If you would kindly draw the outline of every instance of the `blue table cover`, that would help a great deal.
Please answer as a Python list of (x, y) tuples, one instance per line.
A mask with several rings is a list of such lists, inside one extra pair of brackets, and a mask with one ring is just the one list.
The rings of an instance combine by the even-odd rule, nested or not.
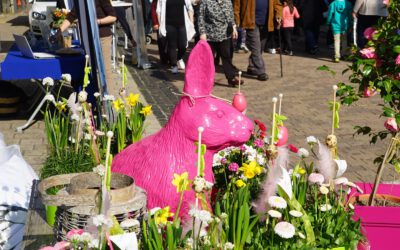
[(52, 59), (35, 59), (24, 57), (18, 49), (16, 45), (14, 44), (8, 53), (5, 59), (1, 64), (1, 78), (4, 80), (13, 80), (36, 79), (42, 79), (46, 77), (50, 77), (56, 80), (60, 80), (62, 74), (70, 74), (74, 82), (81, 84), (83, 79), (84, 73), (85, 55), (60, 55), (59, 57)]

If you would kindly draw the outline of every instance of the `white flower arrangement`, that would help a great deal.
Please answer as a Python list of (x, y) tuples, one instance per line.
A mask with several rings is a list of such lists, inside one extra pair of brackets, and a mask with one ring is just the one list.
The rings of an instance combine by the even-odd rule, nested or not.
[(270, 217), (279, 219), (282, 218), (282, 215), (279, 211), (275, 210), (270, 210), (267, 212)]
[(282, 238), (287, 239), (292, 238), (295, 234), (295, 228), (291, 223), (283, 221), (281, 221), (275, 225), (274, 232), (280, 236)]
[(270, 198), (269, 196), (268, 203), (271, 207), (281, 209), (285, 209), (287, 207), (287, 203), (282, 197), (276, 196), (271, 196)]
[(42, 84), (45, 86), (54, 86), (54, 80), (50, 77), (46, 77), (42, 80)]

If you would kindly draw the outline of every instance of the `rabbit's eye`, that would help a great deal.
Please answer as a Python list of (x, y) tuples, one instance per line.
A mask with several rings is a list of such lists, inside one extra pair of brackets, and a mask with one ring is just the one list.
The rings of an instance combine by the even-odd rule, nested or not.
[(218, 110), (217, 113), (216, 112), (218, 118), (222, 118), (224, 116), (224, 112), (220, 110)]

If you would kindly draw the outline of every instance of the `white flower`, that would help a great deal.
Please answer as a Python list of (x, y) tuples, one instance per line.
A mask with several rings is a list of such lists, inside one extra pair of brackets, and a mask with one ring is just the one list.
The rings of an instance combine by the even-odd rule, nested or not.
[(156, 207), (152, 208), (149, 212), (150, 212), (150, 215), (154, 215), (157, 211), (161, 209), (160, 207)]
[(47, 94), (45, 97), (46, 100), (51, 102), (55, 102), (55, 97), (51, 94)]
[(282, 238), (287, 239), (292, 238), (295, 234), (295, 227), (290, 223), (283, 221), (278, 223), (277, 223), (274, 229), (275, 233), (279, 235)]
[(78, 97), (78, 101), (81, 103), (83, 103), (87, 101), (87, 99), (88, 93), (84, 90), (83, 90), (79, 92)]
[(264, 137), (263, 141), (265, 144), (269, 144), (270, 142), (270, 141), (269, 137)]
[(85, 119), (85, 121), (86, 125), (91, 126), (92, 124), (92, 122), (90, 118), (89, 118)]
[(96, 92), (92, 95), (95, 95), (93, 96), (97, 98), (100, 97), (100, 93), (99, 92)]
[(97, 239), (92, 239), (89, 243), (88, 247), (90, 248), (97, 249), (99, 246), (99, 240)]
[(324, 181), (324, 176), (322, 174), (316, 173), (311, 173), (308, 178), (308, 181), (313, 184), (315, 183), (320, 184), (322, 184)]
[(104, 96), (103, 100), (106, 101), (115, 101), (115, 97), (112, 95), (104, 95)]
[(309, 155), (309, 153), (307, 149), (303, 148), (299, 148), (298, 151), (298, 153), (297, 153), (299, 157), (303, 158), (307, 158)]
[(54, 85), (54, 81), (51, 77), (47, 77), (42, 80), (42, 84), (45, 86), (52, 86)]
[(230, 242), (226, 242), (224, 245), (224, 250), (229, 250), (234, 249), (234, 244), (233, 244)]
[(75, 143), (76, 142), (75, 139), (70, 136), (68, 139), (71, 143)]
[(71, 236), (70, 239), (71, 242), (81, 242), (81, 235), (77, 234), (75, 234)]
[(200, 235), (200, 238), (208, 236), (207, 235), (207, 231), (205, 229), (201, 229), (200, 232), (199, 237)]
[(84, 136), (85, 140), (91, 140), (91, 135), (89, 133), (85, 133)]
[(228, 215), (225, 213), (221, 213), (220, 218), (224, 220), (224, 219), (228, 218)]
[(252, 161), (256, 159), (257, 155), (257, 150), (251, 146), (249, 146), (245, 144), (244, 145), (245, 148), (244, 155), (246, 155), (248, 159), (248, 161)]
[(258, 154), (257, 155), (256, 159), (258, 164), (262, 166), (263, 165), (267, 162), (266, 161), (265, 157), (261, 154), (260, 153)]
[(324, 204), (320, 206), (320, 210), (323, 212), (324, 212), (328, 211), (332, 209), (332, 206), (329, 204)]
[(211, 190), (214, 184), (211, 182), (206, 181), (206, 185), (205, 189), (207, 190)]
[(328, 188), (324, 186), (320, 186), (319, 190), (322, 194), (327, 195), (329, 193), (329, 189)]
[(193, 239), (192, 238), (188, 238), (186, 241), (186, 245), (190, 247), (190, 250), (193, 244)]
[(345, 177), (341, 177), (334, 180), (335, 185), (347, 185), (348, 181), (349, 180)]
[(105, 217), (103, 214), (99, 214), (99, 215), (93, 217), (93, 224), (98, 227), (99, 227), (103, 225), (107, 227), (111, 227), (113, 223), (111, 219)]
[(71, 82), (72, 78), (70, 74), (62, 74), (62, 80), (63, 80), (69, 83)]
[(83, 110), (82, 106), (78, 106), (76, 110), (81, 113)]
[(200, 210), (194, 207), (193, 208), (188, 211), (190, 212), (188, 212), (191, 217), (196, 218), (197, 218)]
[(299, 232), (298, 235), (301, 239), (306, 239), (305, 235), (303, 233)]
[(359, 193), (363, 194), (363, 191), (359, 186), (352, 182), (349, 181), (345, 184), (350, 187), (356, 188)]
[(224, 158), (224, 157), (219, 154), (221, 153), (216, 153), (215, 155), (214, 153), (213, 160), (213, 166), (217, 166), (221, 165), (221, 159)]
[(278, 196), (270, 196), (268, 200), (268, 204), (272, 207), (281, 209), (285, 209), (287, 206), (287, 205), (286, 201), (282, 198)]
[(282, 215), (279, 211), (273, 210), (269, 210), (268, 212), (269, 216), (271, 216), (273, 218), (281, 218), (282, 216)]
[(98, 136), (104, 136), (105, 134), (103, 131), (97, 130), (96, 129), (95, 134)]
[(140, 222), (138, 220), (134, 219), (127, 219), (123, 220), (120, 224), (121, 228), (126, 229), (137, 227), (141, 226), (140, 225)]
[(319, 141), (315, 138), (317, 137), (312, 136), (308, 136), (306, 139), (307, 143), (310, 144), (315, 144)]
[(98, 165), (94, 168), (93, 167), (93, 172), (101, 176), (104, 176), (106, 171), (106, 169), (104, 165), (100, 164)]
[(211, 213), (209, 211), (205, 210), (201, 210), (198, 215), (199, 216), (198, 219), (199, 219), (204, 223), (209, 223), (212, 219)]
[(79, 116), (76, 114), (72, 114), (71, 116), (71, 120), (74, 121), (79, 121)]
[(349, 203), (348, 205), (353, 211), (354, 209), (355, 208), (353, 204)]
[(196, 176), (193, 181), (193, 186), (194, 190), (196, 193), (200, 193), (203, 192), (203, 191), (206, 186), (206, 181), (203, 177), (197, 176)]
[(290, 210), (292, 211), (289, 211), (289, 214), (294, 217), (298, 218), (303, 216), (303, 213), (299, 211), (294, 210)]
[(81, 234), (80, 237), (80, 241), (83, 242), (87, 242), (87, 243), (92, 241), (92, 235), (90, 233), (86, 232), (85, 232)]

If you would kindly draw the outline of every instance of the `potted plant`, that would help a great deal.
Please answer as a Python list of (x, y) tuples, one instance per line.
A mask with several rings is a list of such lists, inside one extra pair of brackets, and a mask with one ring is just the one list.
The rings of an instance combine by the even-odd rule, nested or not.
[(386, 129), (375, 133), (369, 126), (356, 126), (357, 134), (371, 135), (371, 143), (375, 143), (378, 139), (389, 140), (385, 154), (377, 158), (374, 162), (379, 164), (374, 184), (360, 183), (367, 197), (361, 195), (359, 200), (364, 200), (364, 206), (356, 205), (355, 218), (361, 218), (362, 224), (366, 231), (366, 235), (374, 249), (386, 249), (390, 246), (397, 246), (400, 242), (399, 237), (389, 237), (400, 234), (400, 224), (399, 209), (395, 207), (374, 207), (384, 202), (376, 201), (388, 196), (380, 196), (376, 194), (390, 194), (400, 196), (400, 186), (393, 184), (380, 184), (383, 171), (388, 164), (393, 166), (397, 172), (400, 172), (400, 157), (399, 153), (400, 145), (400, 51), (400, 29), (400, 21), (399, 17), (400, 9), (400, 1), (390, 1), (388, 17), (380, 20), (376, 27), (371, 27), (365, 30), (364, 36), (369, 40), (365, 47), (358, 51), (354, 49), (350, 58), (352, 62), (344, 72), (350, 72), (349, 80), (352, 84), (338, 83), (338, 94), (341, 98), (342, 103), (350, 105), (362, 98), (367, 98), (378, 94), (382, 99), (382, 115), (388, 120), (383, 124)]

